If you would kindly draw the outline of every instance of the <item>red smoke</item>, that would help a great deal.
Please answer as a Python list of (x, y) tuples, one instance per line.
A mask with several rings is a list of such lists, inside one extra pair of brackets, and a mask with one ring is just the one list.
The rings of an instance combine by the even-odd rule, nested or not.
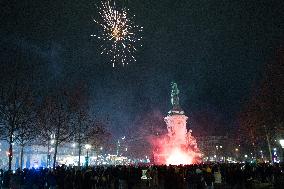
[(200, 163), (201, 159), (201, 154), (198, 148), (196, 143), (196, 139), (191, 135), (191, 130), (188, 132), (186, 128), (186, 123), (187, 117), (184, 115), (169, 115), (164, 119), (167, 125), (168, 133), (158, 138), (153, 139), (151, 143), (152, 143), (154, 150), (154, 164), (165, 164), (169, 165), (170, 164), (174, 165), (187, 164), (191, 164)]

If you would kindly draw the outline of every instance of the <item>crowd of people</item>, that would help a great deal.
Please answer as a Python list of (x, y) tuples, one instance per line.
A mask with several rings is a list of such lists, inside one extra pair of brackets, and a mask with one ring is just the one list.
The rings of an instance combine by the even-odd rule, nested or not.
[(284, 171), (282, 166), (278, 164), (270, 165), (272, 164), (201, 164), (197, 165), (175, 166), (99, 166), (83, 168), (62, 166), (59, 166), (54, 169), (45, 168), (16, 170), (16, 172), (0, 170), (0, 189), (77, 189), (134, 189), (139, 188), (176, 189), (207, 189), (230, 188), (234, 189), (267, 188), (284, 188)]

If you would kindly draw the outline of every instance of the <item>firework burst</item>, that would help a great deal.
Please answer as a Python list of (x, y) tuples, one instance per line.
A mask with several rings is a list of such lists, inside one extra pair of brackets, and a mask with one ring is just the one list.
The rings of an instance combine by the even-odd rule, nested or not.
[(122, 63), (122, 65), (128, 64), (129, 62), (136, 61), (134, 54), (137, 50), (137, 46), (143, 46), (138, 42), (143, 38), (139, 34), (141, 33), (143, 28), (135, 24), (133, 20), (134, 16), (130, 17), (128, 13), (129, 10), (125, 8), (119, 9), (116, 6), (114, 1), (113, 3), (109, 0), (105, 1), (107, 2), (102, 2), (100, 7), (98, 7), (99, 13), (99, 19), (94, 21), (100, 26), (101, 30), (98, 35), (91, 35), (102, 41), (101, 50), (102, 48), (101, 54), (106, 54), (111, 57), (111, 61), (113, 66), (118, 63)]

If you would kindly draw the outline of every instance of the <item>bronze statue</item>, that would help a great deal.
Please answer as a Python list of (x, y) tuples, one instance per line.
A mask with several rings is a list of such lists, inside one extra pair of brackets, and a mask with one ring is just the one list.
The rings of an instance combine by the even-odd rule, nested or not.
[(171, 95), (171, 102), (173, 106), (174, 110), (175, 109), (180, 107), (179, 102), (179, 95), (178, 97), (179, 93), (179, 90), (177, 86), (177, 83), (173, 82), (171, 84), (172, 88)]

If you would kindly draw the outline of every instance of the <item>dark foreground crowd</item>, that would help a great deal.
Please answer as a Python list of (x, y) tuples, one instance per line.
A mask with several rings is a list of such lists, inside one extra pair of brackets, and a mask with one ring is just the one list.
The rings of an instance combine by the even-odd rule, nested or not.
[(211, 189), (226, 188), (239, 189), (262, 188), (284, 188), (284, 172), (283, 167), (278, 164), (273, 165), (267, 164), (201, 164), (199, 165), (177, 166), (109, 166), (107, 167), (99, 166), (80, 169), (63, 166), (58, 167), (54, 170), (45, 168), (17, 170), (15, 172), (9, 171), (3, 172), (1, 169), (0, 182), (1, 189), (87, 189), (134, 189), (139, 188), (176, 189)]

